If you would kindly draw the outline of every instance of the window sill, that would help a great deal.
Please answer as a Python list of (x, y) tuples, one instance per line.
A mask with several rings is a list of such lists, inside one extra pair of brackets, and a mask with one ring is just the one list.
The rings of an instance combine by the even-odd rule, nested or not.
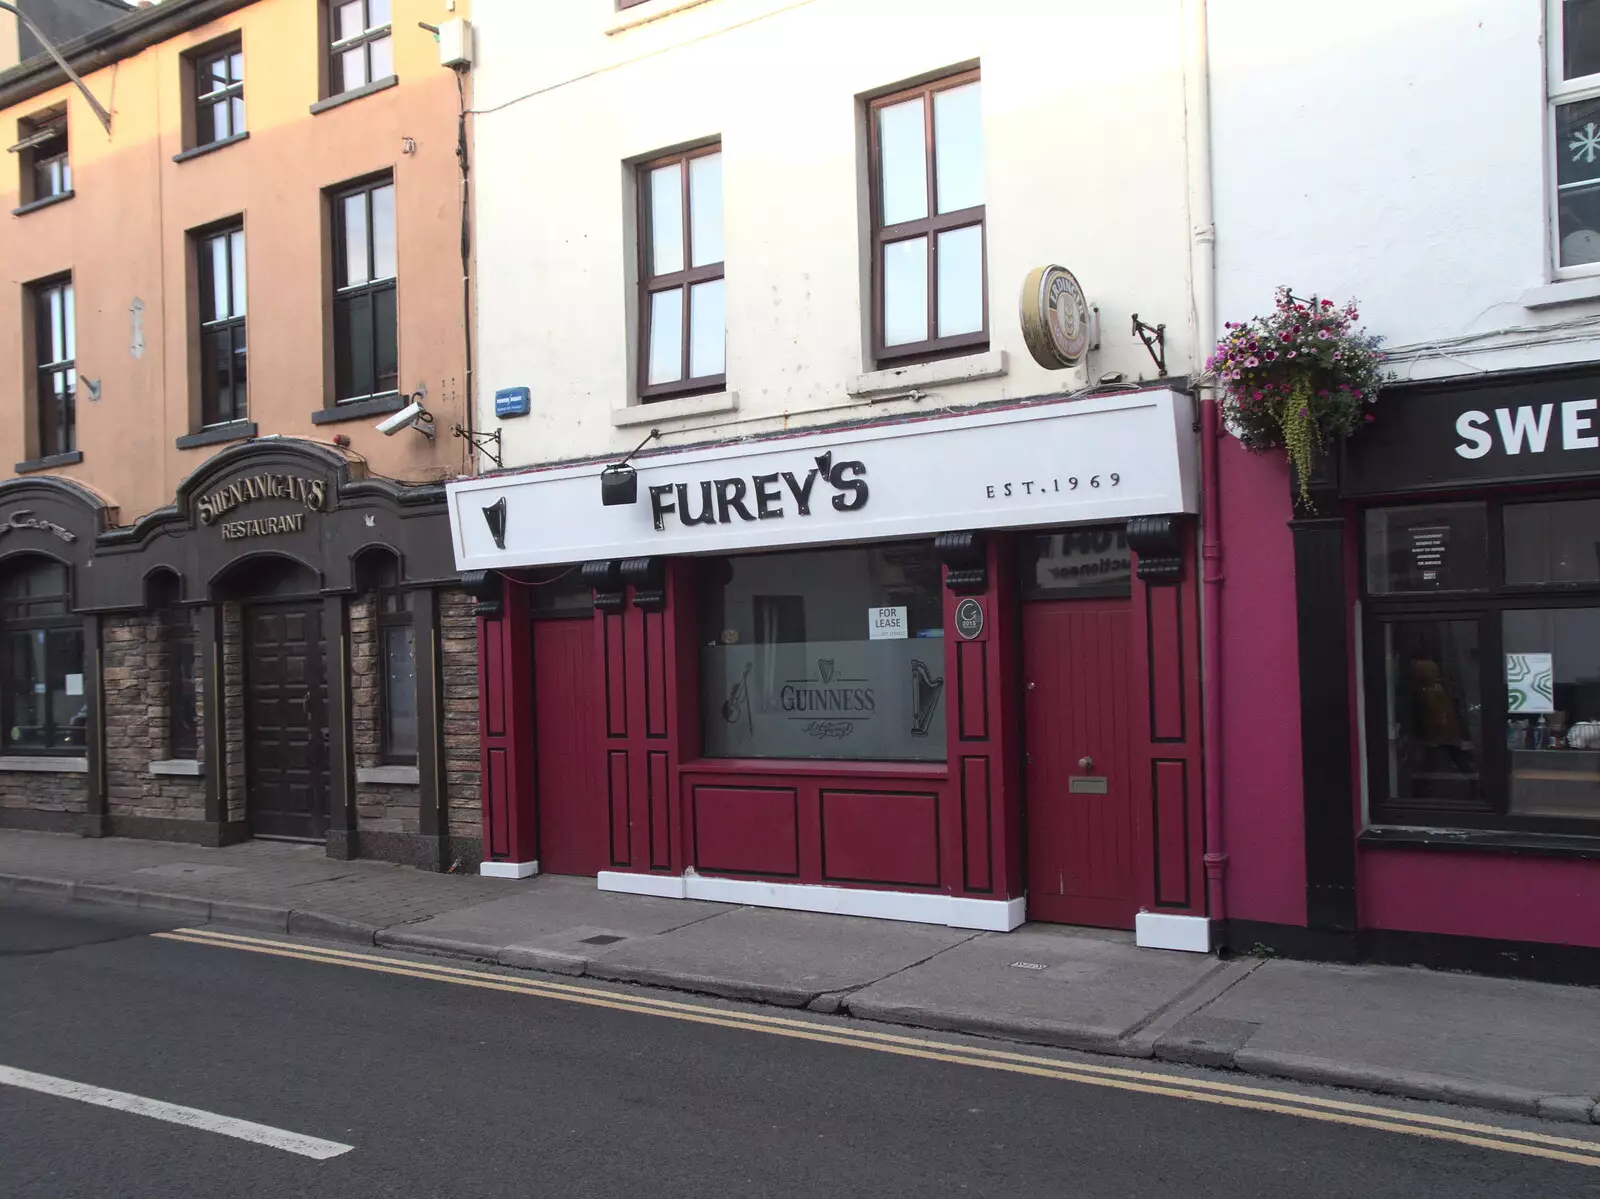
[[(603, 31), (607, 37), (662, 19), (705, 3), (709, 0), (664, 0), (654, 6), (644, 5), (636, 6), (616, 15)], [(636, 11), (642, 7), (646, 11)]]
[(406, 406), (406, 399), (398, 391), (382, 395), (342, 402), (312, 413), (312, 424), (319, 425), (346, 422), (384, 415), (398, 411)]
[(7, 755), (0, 757), (0, 772), (75, 773), (88, 774), (88, 757), (55, 756), (43, 755), (35, 756)]
[(179, 437), (175, 441), (176, 448), (182, 450), (253, 438), (258, 435), (258, 428), (255, 422), (244, 420), (236, 420), (206, 427), (195, 433)]
[(172, 162), (177, 163), (186, 162), (248, 139), (250, 135), (248, 130), (230, 136), (185, 150), (172, 156)]
[(318, 101), (309, 106), (310, 114), (315, 115), (333, 109), (395, 86), (399, 83), (397, 75), (391, 75), (361, 86)]
[(1521, 295), (1520, 302), (1525, 309), (1536, 310), (1589, 300), (1600, 299), (1600, 275), (1581, 278), (1557, 281), (1525, 290)]
[(14, 473), (21, 474), (33, 473), (80, 463), (83, 459), (83, 454), (80, 450), (20, 462), (14, 464)]
[(616, 427), (640, 426), (697, 416), (737, 411), (739, 393), (728, 390), (673, 399), (636, 403), (623, 408), (612, 408), (611, 423)]
[(846, 392), (853, 397), (874, 402), (882, 402), (909, 397), (927, 387), (1002, 377), (1008, 373), (1008, 358), (1005, 350), (991, 350), (982, 353), (909, 364), (866, 373), (852, 378), (846, 385)]
[(204, 774), (204, 763), (198, 760), (184, 759), (155, 760), (148, 764), (149, 774), (153, 776), (200, 777)]
[(1397, 848), (1506, 854), (1524, 856), (1541, 856), (1600, 859), (1600, 825), (1594, 837), (1577, 835), (1494, 830), (1472, 830), (1385, 826), (1367, 828), (1357, 837), (1361, 848)]
[(356, 771), (356, 780), (358, 784), (375, 784), (420, 785), (420, 767), (413, 765), (384, 765), (373, 767), (358, 767)]
[(12, 210), (12, 216), (22, 216), (72, 199), (75, 195), (75, 191), (70, 189), (64, 192), (18, 206)]

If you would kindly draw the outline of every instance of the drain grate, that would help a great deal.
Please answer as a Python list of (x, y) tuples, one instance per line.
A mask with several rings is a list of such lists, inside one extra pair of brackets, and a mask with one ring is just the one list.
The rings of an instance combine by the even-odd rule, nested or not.
[(1047, 964), (1025, 961), (1018, 961), (1011, 963), (1012, 968), (1036, 971), (1041, 971), (1049, 968)]
[(626, 939), (624, 936), (603, 934), (581, 939), (579, 943), (594, 945), (608, 945), (616, 943)]

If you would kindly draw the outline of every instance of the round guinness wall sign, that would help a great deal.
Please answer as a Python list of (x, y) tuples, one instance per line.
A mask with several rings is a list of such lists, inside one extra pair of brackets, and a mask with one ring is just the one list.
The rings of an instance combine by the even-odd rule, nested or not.
[(1091, 337), (1091, 310), (1075, 277), (1065, 267), (1050, 265), (1032, 270), (1023, 285), (1020, 306), (1020, 320), (1025, 342), (1034, 359), (1049, 370), (1079, 365), (1088, 349)]
[(963, 640), (972, 640), (981, 635), (984, 625), (984, 610), (979, 600), (970, 597), (962, 600), (957, 606), (955, 613), (955, 623), (958, 634)]

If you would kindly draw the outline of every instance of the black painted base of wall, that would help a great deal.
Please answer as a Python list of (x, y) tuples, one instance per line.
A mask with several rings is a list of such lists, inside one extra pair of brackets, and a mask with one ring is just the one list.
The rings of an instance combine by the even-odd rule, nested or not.
[(103, 835), (145, 840), (177, 842), (215, 848), (236, 844), (250, 839), (250, 830), (247, 822), (233, 821), (218, 824), (201, 820), (110, 815), (104, 818), (105, 828)]
[(1566, 984), (1600, 986), (1600, 948), (1383, 929), (1364, 929), (1351, 933), (1325, 932), (1292, 925), (1234, 919), (1226, 921), (1222, 937), (1223, 952), (1239, 956), (1258, 954), (1292, 959), (1413, 966)]
[(343, 830), (328, 832), (326, 840), (328, 857), (338, 860), (379, 860), (439, 872), (476, 873), (482, 856), (481, 843), (478, 838), (451, 837), (444, 840), (419, 834)]
[(94, 819), (83, 814), (29, 809), (0, 808), (0, 829), (12, 829), (86, 835), (94, 835), (87, 830)]

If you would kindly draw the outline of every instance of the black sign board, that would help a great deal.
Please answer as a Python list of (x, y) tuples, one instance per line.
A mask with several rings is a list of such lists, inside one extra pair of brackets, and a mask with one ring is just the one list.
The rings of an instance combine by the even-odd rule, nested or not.
[(1454, 487), (1600, 476), (1600, 369), (1593, 366), (1556, 373), (1505, 375), (1386, 389), (1374, 410), (1376, 421), (1359, 432), (1346, 446), (1342, 489), (1349, 496), (1374, 496)]

